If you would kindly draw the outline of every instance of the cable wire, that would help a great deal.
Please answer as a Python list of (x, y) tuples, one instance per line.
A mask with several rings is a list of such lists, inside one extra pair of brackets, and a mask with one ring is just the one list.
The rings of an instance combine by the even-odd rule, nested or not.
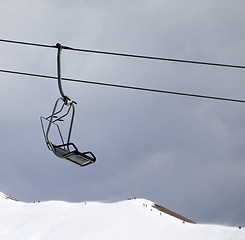
[(56, 47), (55, 45), (51, 46), (53, 45), (42, 44), (29, 42), (17, 41), (13, 40), (1, 39), (0, 39), (0, 42), (4, 42), (8, 43), (17, 44), (26, 45), (39, 47), (52, 48), (56, 48)]
[[(234, 68), (245, 69), (245, 66), (241, 65), (226, 64), (220, 63), (206, 62), (200, 61), (184, 60), (182, 59), (168, 58), (151, 56), (141, 55), (122, 53), (105, 51), (93, 50), (88, 49), (74, 48), (66, 46), (62, 46), (62, 48), (67, 50), (74, 51), (84, 52), (98, 54), (108, 55), (119, 56), (123, 57), (136, 58), (152, 60), (175, 62), (191, 64), (206, 65), (220, 67)], [(52, 48), (56, 48), (56, 46), (54, 45), (41, 44), (37, 43), (19, 41), (0, 39), (0, 42), (4, 42), (8, 43), (17, 44), (27, 45), (39, 47)]]
[[(245, 103), (245, 100), (228, 98), (212, 96), (195, 94), (190, 93), (186, 93), (173, 91), (169, 91), (156, 89), (139, 87), (123, 85), (100, 82), (77, 79), (67, 78), (62, 78), (63, 81), (67, 81), (83, 83), (111, 87), (128, 89), (135, 90), (150, 92), (166, 94), (178, 95), (183, 96), (191, 97), (208, 99), (224, 101), (240, 103)], [(26, 76), (37, 77), (42, 78), (53, 79), (57, 80), (57, 77), (46, 75), (31, 73), (8, 70), (6, 70), (0, 69), (0, 72), (10, 74), (22, 75)]]

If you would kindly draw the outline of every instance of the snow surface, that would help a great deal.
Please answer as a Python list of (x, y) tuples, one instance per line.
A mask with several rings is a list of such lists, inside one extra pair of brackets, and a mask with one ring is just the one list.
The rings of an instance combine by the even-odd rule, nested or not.
[(241, 240), (245, 239), (245, 229), (215, 225), (184, 223), (181, 220), (164, 213), (152, 207), (154, 203), (148, 200), (142, 199), (137, 199), (111, 203), (88, 202), (72, 203), (57, 201), (52, 201), (37, 203), (26, 203), (10, 199), (8, 196), (0, 192), (0, 240), (26, 240), (30, 239), (39, 240), (59, 239), (60, 240), (67, 239), (71, 240), (76, 239), (104, 239), (111, 240), (133, 239), (176, 240), (203, 240), (201, 239), (210, 240)]

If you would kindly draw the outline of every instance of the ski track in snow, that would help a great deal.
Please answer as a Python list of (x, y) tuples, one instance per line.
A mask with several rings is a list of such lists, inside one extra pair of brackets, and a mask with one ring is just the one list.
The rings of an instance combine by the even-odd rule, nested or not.
[(154, 203), (148, 200), (142, 199), (137, 199), (129, 200), (113, 203), (85, 202), (77, 203), (72, 203), (57, 201), (51, 201), (38, 203), (26, 203), (6, 198), (6, 194), (0, 193), (0, 240), (26, 240), (31, 239), (35, 240), (64, 239), (103, 239), (112, 240), (133, 239), (152, 239), (156, 240), (160, 239), (175, 240), (208, 240), (241, 240), (245, 239), (245, 229), (217, 225), (199, 224), (188, 223), (164, 213), (152, 207)]

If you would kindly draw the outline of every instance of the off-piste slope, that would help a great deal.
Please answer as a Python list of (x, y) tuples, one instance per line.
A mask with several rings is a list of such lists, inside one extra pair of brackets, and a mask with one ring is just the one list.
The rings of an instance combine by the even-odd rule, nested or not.
[(72, 203), (57, 201), (52, 201), (37, 203), (26, 203), (19, 201), (0, 192), (0, 240), (14, 240), (41, 239), (46, 240), (53, 239), (58, 239), (60, 240), (67, 239), (71, 240), (76, 239), (111, 239), (115, 240), (128, 239), (145, 239), (164, 240), (162, 239), (173, 240), (177, 239), (190, 240), (203, 239), (216, 240), (245, 239), (245, 230), (232, 227), (213, 225), (195, 224), (187, 222), (183, 223), (183, 220), (165, 213), (153, 207), (154, 203), (144, 199), (137, 199), (111, 203), (88, 202)]

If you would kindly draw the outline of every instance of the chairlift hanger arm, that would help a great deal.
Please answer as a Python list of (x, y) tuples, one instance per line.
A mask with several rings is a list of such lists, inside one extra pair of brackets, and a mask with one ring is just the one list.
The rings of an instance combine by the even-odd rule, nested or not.
[(58, 48), (57, 55), (57, 69), (58, 81), (58, 85), (59, 91), (61, 95), (61, 96), (66, 104), (67, 104), (68, 101), (66, 101), (71, 99), (65, 95), (63, 89), (62, 90), (61, 77), (61, 60), (60, 62), (61, 57), (61, 53), (63, 46), (59, 43), (57, 43), (56, 46)]

